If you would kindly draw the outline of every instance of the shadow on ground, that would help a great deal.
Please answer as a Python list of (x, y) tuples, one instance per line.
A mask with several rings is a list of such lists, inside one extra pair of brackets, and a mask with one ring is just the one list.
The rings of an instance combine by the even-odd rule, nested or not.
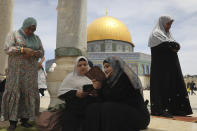
[[(35, 123), (33, 122), (29, 122), (34, 125), (33, 126), (32, 128), (26, 128), (22, 127), (19, 123), (15, 131), (40, 131), (35, 127)], [(1, 127), (0, 126), (0, 131), (7, 131), (7, 128), (9, 124), (8, 123), (8, 122), (4, 124), (7, 126)]]
[(148, 128), (144, 130), (140, 130), (143, 131), (168, 131), (166, 130), (156, 129), (152, 128)]

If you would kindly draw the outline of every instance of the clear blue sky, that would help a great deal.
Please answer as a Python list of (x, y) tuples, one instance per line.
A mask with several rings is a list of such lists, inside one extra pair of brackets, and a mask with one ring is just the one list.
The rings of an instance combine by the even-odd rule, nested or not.
[[(167, 14), (173, 17), (175, 21), (172, 26), (171, 31), (176, 41), (180, 43), (182, 48), (179, 53), (178, 53), (183, 73), (186, 74), (197, 74), (197, 15), (197, 0), (134, 0), (88, 0), (88, 25), (97, 18), (105, 16), (106, 8), (108, 8), (109, 15), (116, 18), (120, 20), (129, 28), (135, 48), (135, 52), (141, 52), (150, 54), (150, 49), (147, 47), (149, 35), (156, 23), (159, 16)], [(31, 16), (36, 18), (38, 22), (38, 26), (36, 32), (40, 37), (44, 46), (46, 54), (45, 55), (46, 59), (50, 59), (54, 58), (54, 51), (56, 47), (56, 38), (57, 16), (57, 11), (56, 9), (58, 0), (15, 0), (14, 11), (14, 30), (15, 30), (21, 27), (23, 20), (27, 17)]]

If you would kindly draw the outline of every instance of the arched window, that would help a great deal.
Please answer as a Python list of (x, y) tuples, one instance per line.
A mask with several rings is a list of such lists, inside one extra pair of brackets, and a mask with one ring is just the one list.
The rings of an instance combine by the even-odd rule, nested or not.
[(139, 67), (137, 63), (136, 66), (137, 72), (136, 72), (138, 76), (139, 72)]
[(148, 66), (147, 64), (146, 69), (147, 74), (150, 74), (149, 65)]
[(101, 52), (105, 52), (105, 44), (103, 43), (101, 43)]
[(141, 65), (142, 69), (142, 73), (144, 76), (145, 72), (145, 68), (144, 64)]
[(122, 51), (125, 52), (125, 45), (122, 45)]
[(94, 52), (94, 47), (92, 45), (90, 52)]
[(115, 53), (116, 49), (116, 43), (112, 43), (112, 51), (114, 51)]

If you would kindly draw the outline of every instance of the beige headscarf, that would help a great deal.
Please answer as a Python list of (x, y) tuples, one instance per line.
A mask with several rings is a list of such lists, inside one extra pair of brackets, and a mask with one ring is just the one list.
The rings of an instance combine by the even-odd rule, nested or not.
[(90, 84), (92, 84), (92, 81), (90, 79), (83, 75), (83, 76), (78, 74), (77, 69), (77, 64), (78, 64), (80, 59), (82, 58), (86, 60), (87, 64), (88, 62), (87, 58), (86, 58), (83, 56), (79, 56), (76, 60), (74, 68), (74, 71), (68, 74), (63, 81), (58, 91), (58, 96), (60, 96), (71, 90), (82, 90), (83, 85)]

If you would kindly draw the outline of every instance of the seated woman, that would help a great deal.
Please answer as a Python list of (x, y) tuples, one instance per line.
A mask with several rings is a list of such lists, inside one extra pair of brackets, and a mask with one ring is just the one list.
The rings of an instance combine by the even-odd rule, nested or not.
[(137, 131), (141, 129), (145, 129), (148, 125), (150, 121), (150, 116), (147, 108), (141, 93), (141, 83), (139, 79), (136, 74), (132, 71), (126, 63), (120, 59), (116, 57), (110, 57), (105, 59), (103, 63), (104, 69), (106, 76), (106, 80), (102, 84), (97, 81), (93, 80), (93, 85), (98, 91), (98, 97), (102, 98), (103, 102), (99, 103), (94, 103), (87, 106), (86, 113), (86, 118), (85, 122), (84, 131)]
[(86, 85), (92, 84), (92, 81), (84, 75), (89, 71), (88, 61), (85, 57), (81, 56), (79, 57), (78, 57), (75, 64), (74, 71), (67, 75), (65, 79), (64, 79), (60, 88), (59, 91), (58, 95), (60, 99), (64, 100), (66, 104), (66, 108), (64, 112), (63, 120), (62, 127), (63, 125), (62, 131), (76, 131), (80, 130), (83, 120), (84, 116), (84, 112), (85, 108), (89, 101), (90, 100), (94, 100), (87, 92), (83, 92), (82, 88), (85, 84)]

